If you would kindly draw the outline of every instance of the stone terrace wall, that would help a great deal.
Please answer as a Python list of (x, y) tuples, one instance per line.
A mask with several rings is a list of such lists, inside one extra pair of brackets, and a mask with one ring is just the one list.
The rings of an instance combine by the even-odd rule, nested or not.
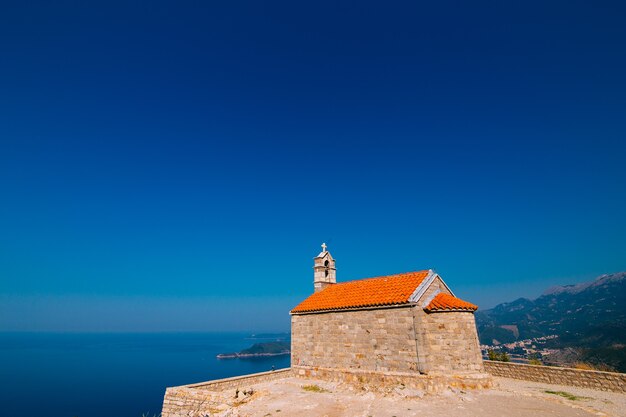
[(197, 389), (182, 387), (167, 388), (164, 398), (161, 417), (198, 417), (217, 413), (226, 410), (234, 405), (234, 396), (230, 393), (230, 397), (224, 392), (216, 392)]
[(277, 370), (258, 373), (210, 381), (186, 385), (183, 387), (206, 390), (219, 391), (229, 389), (236, 389), (245, 386), (287, 377), (291, 375), (291, 368), (284, 368)]
[(417, 370), (417, 354), (412, 309), (407, 307), (351, 311), (344, 311), (315, 314), (292, 315), (292, 366), (316, 366), (328, 368), (365, 369), (384, 372), (389, 371), (409, 372)]
[[(270, 372), (260, 373), (169, 388), (166, 389), (161, 417), (205, 417), (209, 415), (220, 413), (253, 399), (255, 395), (249, 396), (242, 394), (258, 383), (288, 378), (294, 376), (304, 378), (316, 378), (328, 381), (353, 384), (362, 387), (366, 386), (374, 390), (386, 390), (402, 385), (408, 388), (418, 389), (430, 393), (440, 392), (450, 387), (465, 389), (476, 389), (492, 387), (492, 375), (482, 373), (441, 376), (423, 375), (413, 372), (380, 372), (361, 370), (334, 369), (314, 367), (293, 367)], [(239, 395), (235, 396), (238, 389)]]
[(175, 387), (167, 388), (164, 398), (161, 417), (177, 417), (204, 416), (210, 413), (216, 413), (231, 407), (238, 401), (245, 401), (245, 397), (235, 397), (236, 390), (242, 391), (247, 390), (252, 384), (274, 380), (291, 376), (291, 368), (253, 374)]
[(413, 372), (380, 372), (364, 370), (311, 367), (293, 366), (292, 368), (295, 376), (305, 378), (316, 378), (329, 381), (363, 386), (367, 385), (370, 389), (383, 390), (402, 385), (408, 388), (421, 390), (430, 393), (440, 392), (451, 387), (466, 389), (477, 389), (488, 388), (492, 386), (492, 376), (485, 373), (468, 373), (441, 375), (423, 375)]
[(511, 363), (509, 362), (484, 361), (485, 371), (495, 376), (505, 377), (545, 383), (565, 385), (609, 391), (621, 392), (626, 393), (626, 374), (622, 373), (617, 373), (575, 369)]

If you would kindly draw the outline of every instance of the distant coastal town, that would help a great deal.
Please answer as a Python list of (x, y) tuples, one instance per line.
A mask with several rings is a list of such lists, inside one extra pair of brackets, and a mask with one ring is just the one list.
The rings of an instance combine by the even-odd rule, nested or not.
[(559, 349), (548, 348), (547, 345), (549, 341), (559, 338), (557, 335), (549, 335), (547, 336), (521, 340), (509, 343), (489, 345), (481, 345), (480, 348), (484, 359), (490, 359), (490, 351), (493, 356), (493, 352), (500, 353), (506, 353), (512, 362), (521, 363), (528, 363), (532, 361), (546, 361), (551, 355), (559, 352)]

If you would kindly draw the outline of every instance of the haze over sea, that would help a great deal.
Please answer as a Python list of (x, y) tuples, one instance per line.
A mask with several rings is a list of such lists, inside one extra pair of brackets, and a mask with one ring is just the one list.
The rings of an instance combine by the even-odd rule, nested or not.
[(6, 333), (0, 333), (0, 380), (4, 382), (0, 391), (1, 415), (9, 417), (31, 417), (35, 416), (58, 417), (140, 417), (145, 414), (151, 417), (160, 413), (165, 387), (270, 370), (273, 366), (277, 369), (290, 366), (290, 355), (249, 359), (219, 360), (215, 358), (218, 353), (238, 351), (264, 339), (251, 339), (249, 333)]

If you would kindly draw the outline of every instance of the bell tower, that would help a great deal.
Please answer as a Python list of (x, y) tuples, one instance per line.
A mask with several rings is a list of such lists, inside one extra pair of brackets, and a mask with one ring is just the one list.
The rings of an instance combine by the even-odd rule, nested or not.
[(327, 246), (324, 242), (322, 245), (322, 251), (314, 259), (314, 292), (318, 292), (330, 285), (336, 283), (336, 274), (335, 261), (331, 255), (327, 250)]

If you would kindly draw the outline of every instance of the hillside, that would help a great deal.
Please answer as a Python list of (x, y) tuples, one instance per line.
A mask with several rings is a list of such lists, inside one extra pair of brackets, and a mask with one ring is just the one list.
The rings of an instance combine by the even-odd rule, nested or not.
[(576, 360), (607, 364), (621, 371), (626, 371), (626, 272), (603, 275), (592, 281), (581, 284), (553, 287), (545, 291), (543, 295), (534, 300), (521, 298), (509, 303), (503, 303), (490, 310), (478, 311), (476, 317), (481, 344), (492, 345), (552, 335), (559, 336), (550, 342), (550, 347), (559, 349), (572, 348), (578, 353)]
[(240, 352), (241, 355), (264, 354), (288, 354), (290, 351), (290, 343), (282, 341), (277, 341), (275, 342), (257, 343), (249, 348), (245, 349)]
[(290, 353), (290, 342), (280, 341), (274, 341), (272, 342), (256, 343), (250, 347), (235, 353), (222, 353), (217, 355), (217, 359), (251, 358), (254, 357), (273, 356), (286, 355)]

